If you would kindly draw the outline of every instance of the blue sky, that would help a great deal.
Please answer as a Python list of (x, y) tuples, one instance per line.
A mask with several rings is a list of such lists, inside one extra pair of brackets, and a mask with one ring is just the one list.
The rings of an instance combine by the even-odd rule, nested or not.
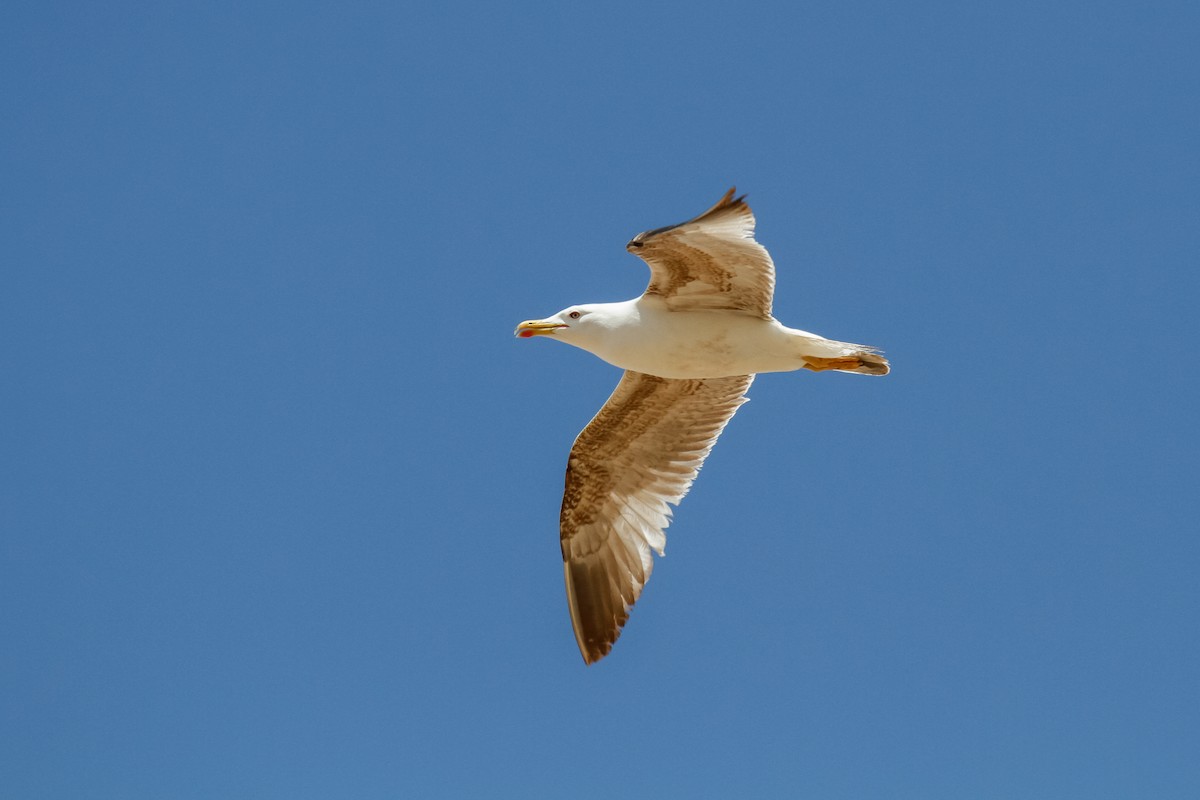
[[(25, 798), (629, 797), (1186, 798), (1200, 793), (1200, 646), (1197, 642), (1197, 378), (1193, 359), (1200, 266), (1200, 14), (1191, 3), (485, 4), (16, 4), (0, 27), (0, 370), (0, 795)], [(618, 380), (618, 370), (567, 346), (511, 338), (514, 323), (578, 302), (627, 299), (645, 288), (647, 270), (622, 247), (632, 234), (693, 216), (735, 184), (747, 194), (778, 268), (777, 315), (789, 325), (885, 348), (895, 371), (884, 380), (805, 372), (760, 377), (676, 516), (666, 553), (612, 656), (589, 669), (579, 659), (565, 606), (556, 525), (567, 448)]]

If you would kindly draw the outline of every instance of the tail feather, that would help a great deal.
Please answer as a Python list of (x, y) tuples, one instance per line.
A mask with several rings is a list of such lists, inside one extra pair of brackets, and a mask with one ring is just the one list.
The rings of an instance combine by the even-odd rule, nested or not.
[(875, 350), (862, 350), (852, 354), (852, 357), (856, 357), (860, 362), (859, 366), (849, 369), (841, 369), (837, 371), (880, 376), (888, 374), (890, 370), (890, 365), (887, 359)]
[(864, 345), (825, 339), (807, 333), (804, 338), (800, 339), (801, 347), (800, 354), (804, 361), (804, 367), (814, 371), (834, 371), (881, 376), (890, 373), (889, 362), (878, 349)]

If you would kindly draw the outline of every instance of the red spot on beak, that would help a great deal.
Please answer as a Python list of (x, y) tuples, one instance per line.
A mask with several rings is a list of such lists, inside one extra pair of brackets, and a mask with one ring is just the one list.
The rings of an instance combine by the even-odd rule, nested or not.
[(533, 331), (529, 330), (524, 330), (517, 335), (521, 338), (528, 338), (534, 335)]

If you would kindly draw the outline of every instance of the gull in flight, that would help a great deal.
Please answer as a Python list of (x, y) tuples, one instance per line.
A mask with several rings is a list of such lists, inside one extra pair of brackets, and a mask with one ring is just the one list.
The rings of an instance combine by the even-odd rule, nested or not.
[(712, 208), (686, 222), (637, 234), (626, 248), (646, 262), (652, 275), (642, 296), (623, 302), (573, 305), (545, 319), (521, 322), (514, 333), (521, 338), (546, 337), (579, 347), (626, 371), (611, 396), (576, 439), (569, 454), (560, 519), (560, 536), (568, 604), (576, 641), (588, 665), (608, 655), (653, 569), (652, 550), (662, 557), (672, 509), (685, 496), (718, 436), (741, 404), (756, 373), (805, 369), (885, 376), (890, 364), (875, 348), (834, 340), (784, 326), (773, 317), (774, 265), (766, 249), (754, 239), (755, 217), (746, 202), (731, 189)]

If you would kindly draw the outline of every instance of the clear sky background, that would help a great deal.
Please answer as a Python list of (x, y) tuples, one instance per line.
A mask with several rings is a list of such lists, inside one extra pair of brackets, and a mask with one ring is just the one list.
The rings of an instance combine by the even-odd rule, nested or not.
[[(1200, 13), (1194, 3), (255, 3), (13, 3), (0, 24), (0, 795), (11, 798), (774, 797), (851, 798), (1194, 798), (1200, 794), (1197, 304), (1200, 300)], [(895, 368), (887, 379), (807, 372), (760, 377), (676, 517), (666, 552), (611, 657), (587, 669), (572, 638), (563, 590), (556, 520), (568, 447), (617, 382), (618, 370), (560, 343), (512, 338), (515, 323), (579, 302), (627, 299), (643, 291), (648, 270), (622, 247), (634, 233), (694, 216), (733, 185), (746, 192), (778, 268), (777, 315), (789, 325), (885, 348)]]

